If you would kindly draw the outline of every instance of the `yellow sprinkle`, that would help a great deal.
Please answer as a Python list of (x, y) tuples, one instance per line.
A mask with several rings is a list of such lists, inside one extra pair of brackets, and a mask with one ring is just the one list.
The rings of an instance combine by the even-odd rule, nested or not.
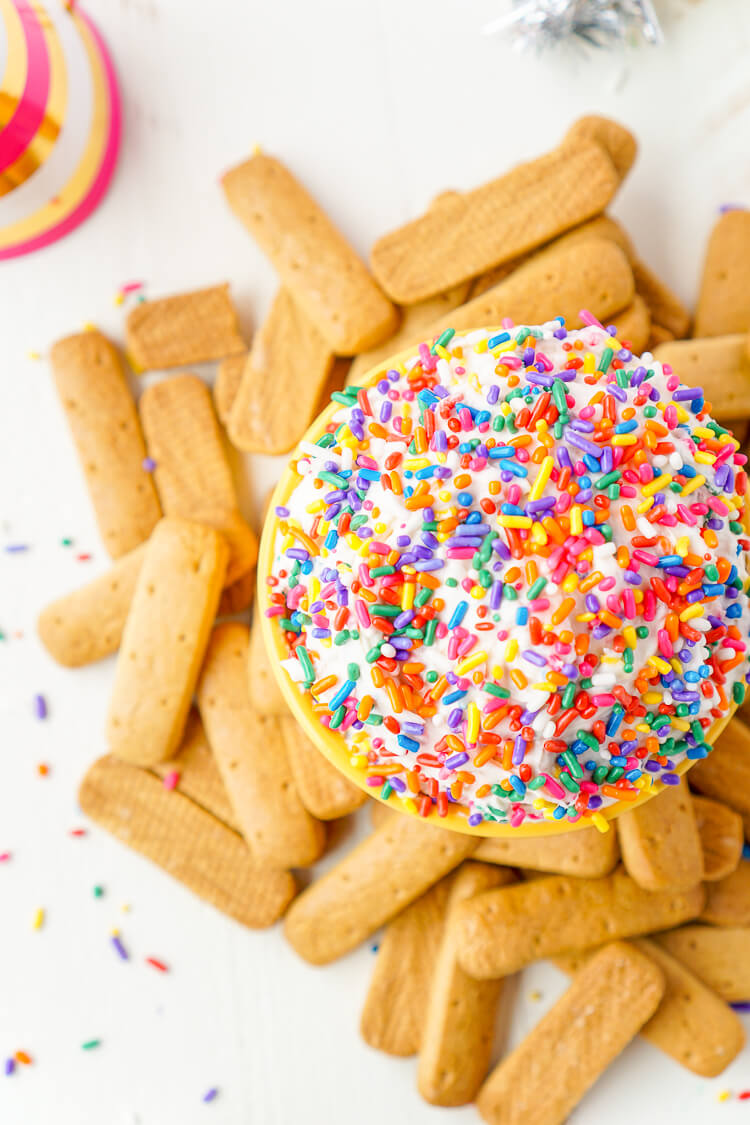
[(431, 462), (425, 458), (413, 458), (403, 462), (404, 469), (411, 471), (417, 471), (423, 468), (429, 467)]
[(623, 629), (623, 636), (626, 642), (627, 646), (634, 650), (637, 646), (637, 635), (634, 627), (628, 626)]
[(675, 717), (671, 717), (671, 726), (682, 731), (686, 731), (690, 729), (690, 725), (685, 720)]
[(443, 359), (449, 361), (451, 358), (450, 354), (446, 348), (442, 345), (436, 345), (434, 351), (435, 349), (435, 354), (439, 355)]
[(662, 658), (654, 654), (648, 658), (647, 663), (649, 663), (661, 673), (668, 673), (672, 670), (670, 664)]
[(545, 546), (548, 542), (548, 536), (545, 530), (539, 522), (534, 522), (532, 526), (531, 538), (534, 543), (538, 545)]
[(573, 504), (570, 510), (570, 530), (572, 535), (581, 535), (583, 530), (582, 517), (582, 506)]
[(697, 602), (690, 605), (679, 614), (679, 620), (685, 622), (694, 618), (702, 616), (704, 612), (704, 606), (702, 602)]
[(589, 352), (584, 357), (582, 370), (584, 374), (593, 374), (596, 370), (596, 358), (594, 354)]
[(699, 463), (711, 465), (715, 462), (715, 455), (707, 451), (697, 451), (694, 456), (695, 461)]
[(35, 911), (32, 925), (34, 930), (38, 930), (42, 928), (45, 918), (45, 914), (44, 909), (40, 908)]
[(621, 434), (617, 435), (614, 435), (610, 442), (613, 447), (624, 447), (635, 444), (638, 440), (636, 435), (632, 434)]
[(442, 502), (446, 502), (450, 501), (451, 497), (450, 491), (443, 489), (438, 492), (438, 497)]
[(309, 504), (305, 509), (308, 514), (314, 515), (324, 510), (327, 506), (324, 500), (320, 499)]
[(639, 514), (643, 514), (649, 510), (653, 506), (655, 501), (653, 497), (649, 497), (643, 501), (638, 504), (636, 509)]
[(85, 322), (82, 327), (83, 331), (88, 332), (93, 332), (98, 331), (97, 325), (91, 322)]
[(501, 664), (496, 664), (492, 666), (492, 676), (493, 680), (499, 680), (503, 677), (504, 670)]
[(535, 689), (543, 692), (550, 693), (558, 691), (556, 685), (550, 684), (546, 681), (530, 685)]
[(545, 487), (550, 477), (554, 464), (552, 456), (547, 456), (542, 460), (536, 477), (531, 487), (528, 497), (530, 501), (537, 500), (542, 497)]
[(690, 545), (689, 537), (683, 536), (678, 539), (675, 548), (675, 552), (683, 557), (689, 553)]
[(705, 483), (706, 479), (703, 475), (699, 474), (688, 480), (682, 489), (680, 495), (684, 496), (688, 495)]
[(471, 589), (470, 596), (476, 600), (481, 600), (485, 595), (487, 591), (483, 587), (476, 585)]
[(724, 1088), (717, 1096), (717, 1100), (720, 1102), (724, 1102), (730, 1099), (731, 1095), (731, 1091)]
[(480, 726), (480, 713), (476, 703), (473, 701), (468, 704), (467, 711), (467, 742), (472, 745), (476, 744), (478, 738)]
[(497, 521), (499, 526), (506, 528), (530, 528), (533, 522), (531, 517), (511, 515), (499, 515)]
[(669, 474), (663, 474), (642, 487), (641, 491), (644, 496), (653, 496), (656, 492), (660, 491), (672, 481), (673, 477)]
[(662, 693), (654, 691), (648, 691), (642, 697), (642, 701), (646, 704), (660, 704), (662, 701)]
[(41, 353), (34, 351), (29, 351), (27, 354), (27, 358), (30, 360), (37, 360), (41, 359)]
[(487, 338), (481, 340), (476, 344), (474, 345), (473, 349), (476, 353), (480, 354), (485, 352), (488, 350), (487, 343)]
[(591, 817), (591, 821), (600, 833), (604, 834), (610, 830), (610, 826), (608, 820), (599, 812), (594, 812)]
[(562, 582), (561, 587), (564, 593), (570, 593), (576, 589), (577, 589), (579, 582), (579, 576), (574, 573), (570, 573)]
[(483, 663), (487, 660), (487, 655), (486, 651), (481, 650), (467, 656), (457, 665), (456, 670), (457, 675), (463, 676)]
[(416, 582), (405, 582), (403, 586), (402, 592), (401, 607), (403, 611), (409, 610), (413, 607), (416, 589)]
[(696, 426), (693, 430), (693, 434), (698, 437), (703, 438), (714, 438), (714, 433), (706, 427), (700, 426)]
[(505, 646), (504, 659), (506, 663), (511, 663), (517, 656), (519, 646), (517, 638), (511, 638)]

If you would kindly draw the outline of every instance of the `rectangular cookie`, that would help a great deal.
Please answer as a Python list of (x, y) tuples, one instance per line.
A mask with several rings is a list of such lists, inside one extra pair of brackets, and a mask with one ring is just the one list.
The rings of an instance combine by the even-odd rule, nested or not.
[(309, 866), (320, 857), (325, 843), (324, 827), (303, 806), (293, 780), (280, 721), (257, 713), (249, 701), (246, 673), (249, 632), (247, 626), (237, 623), (226, 623), (215, 627), (209, 643), (196, 693), (199, 710), (238, 824), (255, 858), (266, 865), (280, 868)]
[(750, 332), (750, 211), (737, 209), (723, 213), (716, 222), (709, 238), (703, 270), (695, 321), (695, 336), (717, 336)]
[(106, 755), (89, 768), (78, 791), (81, 810), (98, 825), (156, 864), (202, 899), (249, 928), (266, 928), (279, 919), (295, 894), (295, 882), (291, 873), (264, 867), (255, 861), (239, 835), (180, 792), (166, 790), (159, 778), (148, 771)]
[(747, 352), (747, 336), (737, 334), (711, 338), (706, 337), (692, 340), (679, 340), (659, 345), (654, 351), (654, 358), (660, 362), (670, 364), (683, 383), (703, 388), (705, 397), (711, 404), (711, 412), (714, 417), (731, 420), (742, 420), (750, 415), (750, 358)]
[(705, 906), (699, 917), (699, 921), (722, 927), (750, 927), (750, 860), (742, 860), (734, 871), (721, 880), (706, 885), (707, 896)]
[(247, 358), (249, 352), (244, 351), (235, 355), (227, 357), (218, 366), (212, 391), (214, 407), (217, 417), (224, 427), (227, 427), (229, 417), (240, 383)]
[(271, 261), (284, 284), (336, 354), (351, 355), (370, 347), (389, 336), (396, 327), (396, 311), (380, 290), (352, 248), (305, 189), (279, 160), (259, 152), (223, 176), (222, 184), (229, 206)]
[(390, 819), (356, 847), (342, 860), (306, 889), (285, 928), (285, 936), (297, 953), (311, 964), (326, 964), (344, 955), (411, 903), (474, 851), (477, 843), (474, 838), (435, 827), (419, 819), (404, 814)]
[(615, 324), (617, 331), (617, 339), (626, 344), (634, 354), (639, 355), (646, 350), (651, 331), (651, 315), (647, 305), (641, 295), (636, 292), (632, 302), (628, 307), (613, 314), (606, 318), (608, 324)]
[(110, 749), (119, 757), (139, 765), (150, 765), (169, 758), (179, 745), (224, 580), (228, 550), (221, 536), (213, 529), (168, 516), (157, 525), (147, 547), (123, 633), (107, 720), (107, 733)]
[(741, 816), (723, 803), (704, 797), (693, 795), (692, 801), (701, 840), (704, 864), (704, 880), (711, 882), (724, 879), (736, 869), (741, 859), (744, 840), (743, 822)]
[(37, 632), (48, 653), (60, 664), (67, 667), (78, 667), (103, 659), (119, 649), (122, 634), (146, 550), (145, 543), (117, 559), (109, 570), (84, 586), (60, 598), (43, 609), (37, 620)]
[(289, 716), (289, 710), (274, 673), (266, 650), (261, 627), (260, 613), (256, 612), (252, 621), (247, 672), (250, 698), (254, 708), (262, 714), (280, 716)]
[(420, 996), (419, 1010), (424, 1012), (416, 1085), (422, 1097), (432, 1104), (444, 1106), (465, 1105), (473, 1100), (489, 1070), (497, 1008), (503, 985), (501, 980), (477, 981), (466, 974), (457, 961), (452, 922), (458, 904), (484, 891), (513, 881), (515, 877), (510, 870), (468, 861), (454, 875), (449, 893), (446, 922), (433, 971), (426, 989), (427, 1002)]
[(276, 454), (287, 453), (300, 440), (314, 418), (320, 398), (334, 364), (334, 355), (327, 341), (288, 288), (282, 286), (277, 293), (267, 317), (256, 334), (229, 414), (227, 429), (232, 443), (243, 451)]
[(722, 733), (716, 745), (706, 758), (696, 762), (689, 771), (689, 780), (692, 787), (707, 796), (724, 803), (744, 817), (750, 816), (750, 727), (737, 718), (733, 718)]
[(701, 925), (689, 925), (655, 936), (654, 940), (672, 956), (685, 966), (707, 986), (727, 1002), (734, 1003), (750, 1000), (750, 928), (723, 928)]
[(172, 377), (148, 387), (141, 396), (140, 413), (150, 455), (155, 462), (154, 478), (165, 514), (203, 523), (221, 532), (229, 547), (230, 553), (225, 582), (230, 586), (253, 568), (257, 558), (257, 538), (238, 510), (236, 492), (208, 389), (201, 379), (191, 373)]
[(519, 165), (498, 178), (451, 199), (377, 240), (371, 252), (371, 265), (376, 278), (393, 300), (409, 305), (435, 295), (548, 242), (560, 234), (604, 210), (618, 188), (619, 179), (608, 153), (598, 143), (582, 142), (573, 147), (561, 147), (530, 162)]
[(703, 849), (687, 782), (682, 778), (678, 785), (666, 787), (644, 804), (622, 814), (617, 820), (617, 829), (624, 866), (631, 878), (646, 890), (688, 889), (704, 878)]
[(236, 311), (229, 295), (229, 284), (223, 284), (136, 304), (126, 318), (125, 333), (128, 354), (139, 371), (165, 369), (222, 359), (245, 351), (246, 345), (239, 328)]
[(324, 756), (307, 737), (301, 727), (290, 714), (279, 719), (293, 778), (302, 803), (312, 815), (322, 820), (331, 820), (346, 816), (362, 806), (368, 798), (365, 792), (351, 782), (333, 765)]
[(583, 1096), (655, 1012), (665, 991), (664, 975), (658, 966), (635, 947), (615, 941), (596, 953), (586, 968), (575, 976), (570, 987), (514, 1051), (497, 1066), (478, 1093), (477, 1108), (487, 1125), (562, 1125)]
[(56, 341), (50, 354), (54, 382), (69, 425), (85, 477), (103, 543), (111, 557), (118, 558), (132, 550), (148, 538), (162, 514), (152, 478), (144, 467), (146, 450), (134, 401), (117, 351), (107, 338), (98, 331), (89, 331)]
[(689, 335), (691, 318), (690, 313), (676, 294), (658, 277), (642, 259), (635, 255), (630, 259), (637, 292), (646, 303), (654, 326), (668, 333), (674, 338), (681, 339)]
[(360, 1022), (360, 1033), (369, 1046), (395, 1056), (404, 1057), (416, 1054), (420, 1049), (425, 1018), (425, 1009), (443, 931), (451, 876), (447, 876), (399, 913), (387, 926), (381, 938)]
[(525, 883), (485, 893), (459, 908), (456, 920), (458, 957), (463, 969), (479, 979), (508, 975), (535, 961), (558, 953), (579, 951), (596, 947), (608, 940), (639, 935), (674, 926), (699, 915), (706, 900), (702, 883), (688, 890), (649, 892), (640, 887), (619, 867), (613, 874), (599, 879), (583, 879), (567, 876), (547, 876)]
[(152, 771), (163, 780), (171, 775), (177, 774), (176, 789), (207, 812), (238, 833), (239, 828), (203, 725), (198, 710), (192, 706), (187, 719), (182, 740), (175, 756), (152, 767)]
[(594, 826), (557, 835), (536, 837), (503, 837), (483, 839), (474, 855), (475, 860), (548, 872), (594, 878), (609, 874), (616, 867), (619, 857), (617, 834), (613, 829), (602, 834)]
[(565, 317), (568, 328), (581, 327), (580, 310), (586, 308), (599, 320), (606, 323), (615, 312), (628, 306), (635, 296), (631, 270), (623, 251), (610, 240), (592, 239), (577, 243), (551, 248), (531, 258), (498, 284), (431, 325), (423, 334), (425, 340), (434, 338), (450, 327), (459, 332), (498, 325), (507, 316), (518, 325), (536, 325), (558, 315)]
[[(688, 969), (654, 941), (640, 938), (631, 943), (658, 965), (664, 975), (665, 993), (654, 1015), (641, 1027), (640, 1036), (690, 1071), (703, 1077), (715, 1077), (723, 1071), (742, 1049), (745, 1037), (741, 1021), (728, 1005)], [(553, 963), (569, 975), (577, 973), (589, 962), (594, 953), (558, 956)]]
[(601, 115), (589, 114), (577, 119), (565, 134), (563, 145), (575, 147), (584, 142), (594, 142), (600, 144), (609, 155), (621, 181), (626, 177), (636, 157), (638, 146), (635, 136), (621, 123)]

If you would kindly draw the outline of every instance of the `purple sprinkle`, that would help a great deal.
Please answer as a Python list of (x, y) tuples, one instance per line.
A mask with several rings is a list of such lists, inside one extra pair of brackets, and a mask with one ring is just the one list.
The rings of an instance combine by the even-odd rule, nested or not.
[(27, 551), (30, 547), (26, 544), (22, 544), (9, 544), (5, 545), (4, 549), (6, 553), (21, 553)]
[(646, 368), (640, 365), (633, 373), (630, 378), (630, 383), (631, 387), (637, 388), (645, 379), (647, 372)]
[(750, 1012), (750, 1001), (731, 1002), (730, 1006), (736, 1011), (743, 1012)]
[[(142, 460), (142, 468), (147, 472), (153, 472), (157, 466), (157, 462), (151, 457), (148, 456)], [(280, 514), (280, 510), (277, 507), (276, 511), (278, 516)], [(284, 513), (288, 515), (288, 511), (284, 508)]]
[(517, 765), (522, 764), (527, 746), (526, 740), (521, 735), (517, 735), (514, 741), (514, 744), (512, 756), (512, 764)]
[(473, 813), (469, 816), (468, 821), (469, 825), (476, 826), (483, 822), (483, 816), (479, 813)]
[(681, 387), (673, 392), (672, 397), (675, 402), (687, 401), (704, 397), (704, 392), (702, 388), (698, 387)]
[(48, 710), (46, 700), (44, 696), (38, 693), (33, 696), (33, 703), (34, 713), (36, 718), (42, 720), (46, 719), (48, 715)]
[(5, 1061), (4, 1066), (4, 1072), (7, 1077), (13, 1074), (16, 1066), (15, 1061), (12, 1057), (8, 1057)]
[(218, 1095), (218, 1088), (213, 1087), (204, 1094), (202, 1099), (204, 1103), (209, 1103), (213, 1101)]
[(452, 756), (446, 760), (445, 764), (447, 768), (454, 770), (459, 768), (469, 761), (469, 755), (463, 751)]
[(118, 935), (114, 934), (111, 938), (112, 943), (121, 959), (128, 960), (129, 956)]
[(678, 785), (680, 780), (679, 775), (672, 773), (663, 773), (660, 780), (665, 784), (670, 785)]

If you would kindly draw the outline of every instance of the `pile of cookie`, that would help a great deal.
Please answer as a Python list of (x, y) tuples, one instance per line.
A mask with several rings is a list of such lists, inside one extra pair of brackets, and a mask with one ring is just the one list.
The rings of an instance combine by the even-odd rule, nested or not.
[[(120, 350), (96, 330), (55, 343), (50, 362), (112, 566), (109, 572), (43, 610), (39, 633), (52, 658), (72, 668), (118, 653), (107, 730), (110, 754), (93, 764), (80, 786), (80, 804), (89, 817), (247, 927), (269, 927), (286, 913), (286, 940), (312, 965), (332, 962), (385, 926), (361, 1022), (366, 1042), (393, 1055), (419, 1055), (418, 1089), (430, 1103), (455, 1106), (475, 1100), (487, 1122), (561, 1122), (628, 1041), (638, 1033), (697, 1075), (718, 1075), (738, 1053), (745, 1040), (731, 1003), (750, 1000), (750, 861), (741, 857), (750, 829), (750, 729), (735, 717), (710, 756), (692, 767), (689, 778), (623, 816), (606, 835), (591, 827), (557, 837), (484, 840), (453, 833), (371, 802), (373, 833), (300, 894), (294, 870), (313, 865), (338, 834), (330, 827), (362, 806), (367, 798), (322, 757), (288, 713), (264, 650), (258, 621), (247, 624), (255, 587), (256, 535), (240, 511), (226, 442), (243, 452), (284, 453), (294, 447), (332, 388), (357, 381), (382, 357), (452, 329), (513, 321), (532, 325), (562, 314), (573, 328), (582, 308), (618, 329), (618, 338), (673, 365), (683, 381), (702, 385), (717, 417), (745, 441), (750, 413), (750, 212), (723, 213), (711, 236), (692, 339), (690, 313), (639, 257), (626, 233), (605, 211), (635, 158), (635, 140), (617, 123), (593, 116), (576, 121), (557, 149), (468, 193), (444, 192), (421, 217), (377, 241), (369, 271), (284, 165), (259, 152), (222, 179), (227, 202), (275, 265), (282, 285), (248, 351), (227, 285), (136, 304), (125, 321), (125, 353), (133, 372), (165, 372), (134, 401)], [(570, 988), (521, 1045), (490, 1072), (493, 1032), (504, 978), (545, 957), (574, 977)], [(195, 374), (167, 371), (218, 362), (213, 391)], [(548, 1052), (555, 1048), (555, 1083), (549, 1079)]]

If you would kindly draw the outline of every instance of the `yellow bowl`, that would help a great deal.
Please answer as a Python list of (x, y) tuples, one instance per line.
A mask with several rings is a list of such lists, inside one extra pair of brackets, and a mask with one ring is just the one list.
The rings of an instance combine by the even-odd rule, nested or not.
[[(258, 608), (266, 650), (282, 693), (292, 713), (312, 742), (334, 766), (370, 797), (382, 801), (378, 791), (367, 786), (365, 772), (351, 764), (351, 751), (344, 736), (323, 726), (313, 709), (311, 695), (300, 692), (280, 665), (288, 656), (286, 644), (275, 618), (266, 617), (265, 611), (270, 605), (267, 577), (271, 574), (279, 522), (275, 509), (286, 504), (301, 479), (294, 466), (300, 454), (296, 449), (273, 494), (262, 536), (258, 560)], [(562, 819), (525, 822), (516, 827), (503, 823), (484, 821), (475, 827), (468, 824), (468, 811), (463, 805), (451, 806), (444, 817), (431, 816), (428, 822), (450, 830), (481, 837), (508, 837), (523, 838), (551, 836), (591, 827), (591, 818), (581, 817), (576, 823)], [(666, 787), (658, 782), (634, 800), (617, 802), (598, 811), (609, 821), (643, 804)], [(414, 346), (379, 363), (357, 385), (370, 386), (379, 381), (383, 374), (415, 354)], [(304, 435), (302, 442), (316, 443), (342, 405), (334, 402), (324, 409)], [(421, 819), (410, 797), (400, 797), (395, 791), (384, 803), (389, 807)], [(734, 703), (729, 712), (714, 723), (707, 733), (705, 741), (712, 745), (718, 738), (737, 709)], [(683, 776), (694, 763), (686, 758), (674, 771)]]

